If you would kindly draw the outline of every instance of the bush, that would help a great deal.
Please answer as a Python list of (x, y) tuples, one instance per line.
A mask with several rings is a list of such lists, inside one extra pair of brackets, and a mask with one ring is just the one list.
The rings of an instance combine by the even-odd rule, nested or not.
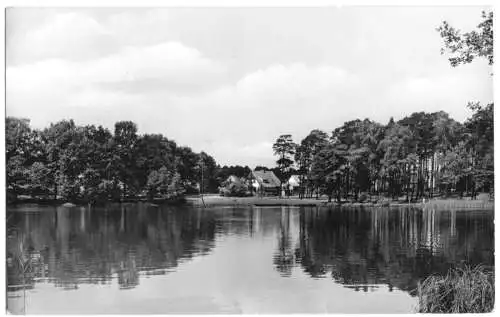
[(494, 305), (494, 274), (486, 271), (483, 267), (479, 266), (473, 269), (467, 266), (463, 269), (453, 269), (449, 270), (446, 276), (430, 276), (419, 285), (417, 290), (419, 299), (419, 313), (481, 313), (492, 312)]
[(221, 189), (220, 194), (226, 197), (245, 197), (249, 191), (248, 186), (242, 183), (232, 183)]

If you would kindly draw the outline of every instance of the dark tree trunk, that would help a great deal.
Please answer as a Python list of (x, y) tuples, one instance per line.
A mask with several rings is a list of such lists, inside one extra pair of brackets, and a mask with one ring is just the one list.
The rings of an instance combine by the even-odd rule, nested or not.
[(434, 195), (434, 190), (435, 172), (435, 154), (433, 151), (432, 158), (431, 171), (432, 169), (431, 176), (431, 184), (430, 197), (431, 199)]

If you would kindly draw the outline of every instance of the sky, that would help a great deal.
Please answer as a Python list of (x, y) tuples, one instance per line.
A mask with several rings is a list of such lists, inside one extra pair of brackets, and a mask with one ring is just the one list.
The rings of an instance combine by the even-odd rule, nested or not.
[(275, 166), (271, 144), (282, 134), (291, 134), (298, 143), (313, 129), (321, 129), (328, 133), (350, 120), (367, 118), (385, 124), (393, 117), (397, 120), (418, 111), (447, 111), (454, 120), (462, 122), (472, 114), (466, 107), (468, 101), (492, 102), (493, 98), (492, 70), (483, 59), (454, 69), (440, 52), (442, 41), (436, 29), (443, 20), (464, 31), (474, 29), (481, 20), (481, 12), (489, 7), (378, 7), (309, 8), (220, 8), (92, 9), (8, 8), (6, 15), (6, 116), (30, 118), (32, 128), (43, 128), (62, 119), (74, 119), (78, 125), (102, 125), (113, 131), (114, 123), (123, 120), (135, 121), (140, 133), (159, 133), (198, 152), (206, 151), (221, 165)]

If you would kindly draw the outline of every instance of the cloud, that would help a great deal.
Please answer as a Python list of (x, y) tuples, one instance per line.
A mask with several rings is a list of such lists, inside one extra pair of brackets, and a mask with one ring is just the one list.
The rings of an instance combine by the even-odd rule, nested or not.
[(118, 12), (110, 15), (103, 23), (113, 34), (116, 41), (125, 45), (129, 45), (144, 46), (171, 40), (179, 40), (172, 36), (173, 28), (169, 27), (170, 23), (169, 10), (164, 8), (146, 9), (137, 8), (137, 9)]
[(88, 71), (84, 73), (89, 80), (96, 78), (99, 83), (115, 83), (119, 82), (128, 83), (140, 80), (157, 79), (163, 81), (165, 85), (164, 89), (168, 89), (168, 84), (177, 85), (181, 85), (202, 88), (210, 85), (216, 77), (220, 78), (224, 73), (224, 66), (205, 57), (197, 50), (176, 42), (167, 42), (155, 45), (142, 47), (128, 47), (118, 54), (112, 55), (98, 60), (92, 63)]
[[(42, 25), (27, 30), (14, 36), (8, 43), (7, 50), (7, 63), (11, 65), (16, 64), (34, 62), (46, 59), (61, 58), (68, 60), (86, 60), (104, 55), (114, 51), (116, 44), (112, 33), (90, 16), (77, 12), (63, 12), (65, 13), (52, 14), (50, 19), (46, 19)], [(19, 24), (26, 23), (23, 19), (14, 19), (10, 25), (13, 32), (19, 27)]]
[[(262, 111), (264, 115), (258, 117), (260, 121), (265, 117), (281, 116), (286, 117), (292, 116), (291, 120), (299, 120), (296, 115), (308, 107), (316, 109), (325, 107), (334, 104), (347, 87), (353, 87), (358, 80), (355, 76), (340, 68), (327, 65), (312, 67), (299, 62), (288, 65), (274, 64), (262, 69), (246, 74), (232, 85), (227, 85), (207, 94), (203, 97), (204, 103), (216, 108), (228, 110), (236, 108), (240, 111), (253, 112)], [(275, 125), (283, 126), (291, 122), (283, 124), (283, 120), (276, 120)], [(299, 119), (304, 121), (304, 115)]]
[[(287, 131), (305, 134), (317, 124), (318, 116), (327, 118), (335, 109), (331, 105), (357, 82), (357, 78), (340, 68), (325, 65), (312, 67), (299, 63), (287, 65), (276, 64), (245, 75), (233, 84), (227, 84), (190, 94), (180, 94), (177, 88), (169, 90), (170, 84), (187, 83), (210, 87), (224, 68), (203, 56), (200, 52), (177, 43), (168, 43), (152, 47), (135, 48), (91, 62), (71, 62), (56, 60), (45, 61), (30, 65), (9, 68), (7, 72), (7, 107), (9, 113), (21, 113), (25, 116), (31, 115), (35, 105), (46, 112), (71, 115), (92, 124), (92, 112), (113, 113), (106, 125), (110, 126), (119, 118), (129, 118), (137, 122), (142, 132), (160, 132), (198, 150), (204, 150), (217, 156), (221, 161), (234, 164), (247, 161), (251, 164), (260, 161), (273, 162), (271, 143), (279, 134)], [(157, 79), (164, 83), (163, 89), (140, 91), (125, 89), (123, 85), (134, 85), (148, 79)], [(53, 121), (55, 117), (47, 115), (44, 119)], [(33, 124), (48, 124), (37, 120)]]
[[(105, 105), (116, 106), (112, 101), (119, 103), (120, 97), (109, 96), (121, 96), (126, 100), (132, 95), (137, 95), (145, 92), (158, 91), (166, 91), (173, 94), (190, 93), (194, 91), (208, 89), (222, 80), (225, 71), (222, 65), (205, 57), (197, 50), (175, 42), (169, 42), (150, 46), (140, 47), (128, 47), (117, 53), (93, 60), (85, 61), (71, 61), (59, 59), (49, 59), (30, 64), (7, 67), (7, 108), (19, 112), (24, 111), (27, 115), (34, 105), (52, 109), (58, 109), (66, 107), (83, 106), (93, 108)], [(121, 105), (131, 104), (126, 102)]]
[[(189, 145), (197, 151), (203, 150), (214, 155), (221, 164), (273, 165), (272, 143), (280, 134), (291, 133), (297, 143), (312, 130), (317, 128), (329, 132), (346, 121), (358, 118), (368, 118), (385, 123), (391, 115), (398, 119), (415, 111), (439, 111), (456, 102), (457, 115), (448, 109), (453, 118), (463, 112), (465, 94), (472, 96), (481, 88), (468, 82), (465, 76), (452, 76), (445, 74), (434, 76), (408, 76), (391, 85), (379, 86), (375, 77), (362, 78), (342, 68), (329, 65), (310, 66), (303, 63), (273, 64), (246, 74), (232, 84), (220, 80), (225, 70), (224, 66), (205, 57), (201, 52), (178, 43), (163, 43), (158, 45), (139, 48), (134, 47), (92, 62), (46, 61), (22, 67), (9, 68), (7, 72), (7, 106), (10, 114), (10, 104), (15, 104), (14, 112), (22, 112), (24, 104), (24, 116), (29, 116), (35, 111), (37, 117), (53, 122), (54, 118), (40, 113), (55, 112), (80, 119), (85, 123), (99, 123), (110, 127), (118, 120), (134, 120), (142, 133), (162, 133), (183, 145)], [(485, 87), (480, 95), (487, 95), (490, 88)], [(183, 94), (182, 85), (191, 92)], [(97, 114), (106, 114), (96, 121)], [(33, 105), (38, 105), (40, 110), (33, 110)], [(450, 91), (457, 92), (450, 97)]]
[[(468, 101), (475, 100), (485, 103), (490, 102), (492, 94), (492, 85), (484, 85), (480, 81), (472, 80), (463, 73), (468, 71), (466, 68), (459, 77), (457, 74), (439, 74), (432, 76), (408, 76), (404, 80), (390, 85), (385, 96), (383, 96), (388, 105), (392, 105), (394, 109), (398, 109), (399, 116), (405, 116), (417, 111), (422, 111), (433, 112), (445, 109), (455, 120), (462, 121), (466, 119), (467, 113), (463, 111)], [(484, 76), (488, 76), (487, 72)]]
[(333, 92), (353, 80), (346, 71), (341, 69), (330, 66), (323, 66), (311, 68), (301, 63), (296, 63), (289, 66), (280, 65), (272, 65), (264, 70), (259, 70), (247, 75), (236, 83), (235, 93), (241, 98), (253, 101), (255, 105), (262, 107), (269, 106), (269, 102), (280, 102), (281, 106), (290, 107), (304, 99), (311, 99), (319, 95), (320, 96), (329, 92)]
[[(168, 123), (171, 130), (177, 132), (176, 138), (210, 153), (217, 153), (217, 159), (232, 165), (241, 162), (250, 162), (255, 165), (259, 161), (273, 164), (272, 143), (281, 133), (289, 132), (297, 136), (304, 135), (317, 126), (318, 122), (329, 122), (336, 112), (336, 103), (342, 99), (346, 91), (351, 91), (358, 81), (355, 76), (338, 67), (324, 65), (313, 67), (300, 63), (287, 65), (276, 64), (245, 75), (233, 84), (226, 85), (206, 93), (188, 96), (172, 97), (167, 102), (177, 107), (170, 107), (164, 112), (183, 119)], [(165, 95), (161, 100), (167, 100)]]

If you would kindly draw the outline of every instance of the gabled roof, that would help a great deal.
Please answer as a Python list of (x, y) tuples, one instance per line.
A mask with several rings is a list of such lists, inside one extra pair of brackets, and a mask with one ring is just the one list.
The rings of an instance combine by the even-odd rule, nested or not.
[(281, 184), (280, 180), (277, 177), (272, 171), (268, 171), (261, 170), (257, 171), (252, 171), (251, 174), (252, 178), (253, 178), (258, 182), (260, 186), (265, 187), (279, 187)]

